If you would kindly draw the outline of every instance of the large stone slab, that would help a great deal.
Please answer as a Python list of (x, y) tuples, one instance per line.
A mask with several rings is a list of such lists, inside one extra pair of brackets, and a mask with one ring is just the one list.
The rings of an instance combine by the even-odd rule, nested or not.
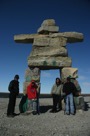
[(29, 82), (24, 82), (23, 85), (23, 94), (27, 94), (27, 86), (31, 83)]
[(43, 47), (44, 46), (49, 46), (50, 42), (50, 39), (52, 38), (46, 37), (36, 37), (38, 38), (34, 38), (34, 40), (33, 45), (38, 46), (42, 47), (41, 46)]
[(41, 27), (36, 31), (39, 33), (43, 34), (47, 34), (57, 32), (59, 32), (59, 28), (60, 27), (56, 26), (56, 24), (54, 19), (47, 19), (46, 21), (45, 19), (41, 25)]
[(55, 26), (56, 24), (54, 19), (46, 19), (46, 21), (45, 19), (41, 25), (42, 26)]
[[(52, 38), (51, 41), (54, 40), (55, 41), (59, 41), (60, 43), (58, 44), (62, 43), (63, 41), (64, 39), (64, 42), (67, 41), (67, 43), (82, 42), (84, 39), (84, 37), (82, 33), (74, 32), (62, 32), (64, 33), (60, 33), (48, 34), (50, 35), (46, 34), (48, 35), (44, 34), (45, 35), (41, 34), (24, 34), (14, 35), (14, 41), (20, 43), (31, 43), (35, 42), (34, 39), (37, 38), (38, 42), (39, 40), (38, 39), (41, 38), (48, 38), (46, 39), (51, 38)], [(61, 41), (61, 39), (53, 39), (55, 38), (62, 38), (62, 42)], [(66, 41), (65, 39), (66, 37)], [(33, 43), (35, 44), (37, 43)]]
[(32, 69), (28, 68), (25, 72), (25, 82), (31, 82), (33, 80), (37, 81), (36, 82), (40, 81), (40, 70), (38, 68), (34, 68)]
[(59, 32), (59, 27), (57, 26), (41, 26), (37, 31), (37, 33), (42, 34), (46, 34), (52, 32), (50, 33)]
[(67, 38), (67, 41), (68, 43), (81, 42), (84, 40), (84, 35), (82, 33), (74, 32), (64, 32), (62, 33), (55, 33), (50, 35), (50, 37), (63, 37)]
[(18, 35), (14, 35), (14, 41), (18, 43), (33, 43), (35, 37), (36, 38), (41, 38), (45, 37), (43, 38), (48, 37), (48, 35), (36, 34), (20, 34)]
[[(36, 67), (34, 68), (30, 68), (26, 69), (25, 74), (25, 82), (23, 84), (23, 93), (26, 94), (27, 87), (33, 79), (36, 83), (40, 83), (40, 69)], [(39, 88), (38, 87), (38, 89), (39, 89)]]
[(45, 56), (51, 57), (54, 56), (54, 57), (59, 56), (64, 56), (64, 57), (68, 56), (67, 49), (64, 47), (59, 47), (61, 48), (47, 46), (45, 47), (41, 47), (33, 46), (32, 53), (31, 51), (30, 56), (34, 57), (33, 56), (35, 57), (40, 56), (44, 57)]
[(71, 67), (72, 63), (72, 62), (71, 58), (67, 57), (42, 57), (39, 56), (35, 57), (28, 57), (28, 66), (33, 67), (39, 67), (39, 68), (44, 70), (45, 69), (58, 69), (64, 67)]
[(37, 36), (39, 37), (35, 38), (34, 39), (33, 45), (40, 46), (40, 47), (43, 46), (41, 47), (46, 46), (52, 46), (50, 47), (54, 46), (57, 47), (66, 46), (67, 40), (67, 38), (62, 37), (58, 37), (52, 38), (48, 36), (49, 37), (44, 36), (46, 37), (41, 37)]
[(67, 42), (67, 38), (63, 37), (55, 37), (51, 38), (50, 36), (50, 44), (48, 44), (52, 47), (53, 46), (59, 48), (63, 46), (66, 46)]
[(77, 96), (79, 97), (74, 97), (74, 100), (76, 109), (80, 109), (85, 110), (85, 106), (84, 97), (82, 96)]

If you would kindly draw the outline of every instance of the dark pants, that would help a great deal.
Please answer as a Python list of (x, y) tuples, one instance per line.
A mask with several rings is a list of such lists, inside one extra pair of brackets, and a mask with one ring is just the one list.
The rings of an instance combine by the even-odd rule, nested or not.
[(7, 111), (7, 115), (10, 115), (14, 113), (16, 101), (16, 95), (12, 93), (10, 93), (9, 96), (9, 101)]
[[(53, 98), (53, 111), (57, 111), (57, 107), (58, 105), (61, 106), (60, 102), (61, 104), (60, 99), (60, 95), (53, 94), (52, 96)], [(59, 108), (61, 108), (60, 106)]]

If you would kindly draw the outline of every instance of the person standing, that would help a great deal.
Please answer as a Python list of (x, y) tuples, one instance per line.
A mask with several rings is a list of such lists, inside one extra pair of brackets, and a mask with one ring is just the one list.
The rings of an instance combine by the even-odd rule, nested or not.
[[(62, 87), (60, 78), (56, 78), (55, 84), (53, 86), (51, 90), (51, 94), (53, 99), (53, 107), (51, 111), (49, 111), (54, 113), (60, 110), (61, 110), (61, 97)], [(57, 110), (57, 106), (59, 105), (59, 110)]]
[(74, 115), (75, 113), (74, 100), (73, 94), (76, 92), (76, 88), (74, 84), (70, 81), (70, 77), (67, 77), (67, 80), (63, 87), (63, 91), (66, 95), (65, 102), (65, 112), (68, 116), (70, 114)]
[(19, 75), (15, 75), (14, 78), (14, 80), (11, 80), (8, 87), (9, 93), (10, 91), (9, 97), (9, 101), (7, 111), (7, 116), (9, 117), (13, 117), (17, 114), (14, 113), (16, 101), (16, 97), (18, 96), (19, 92), (19, 80), (18, 82), (19, 78)]
[(27, 87), (27, 93), (28, 103), (27, 108), (27, 112), (28, 112), (32, 111), (30, 112), (34, 114), (32, 115), (36, 115), (37, 113), (37, 87), (38, 87), (33, 79)]

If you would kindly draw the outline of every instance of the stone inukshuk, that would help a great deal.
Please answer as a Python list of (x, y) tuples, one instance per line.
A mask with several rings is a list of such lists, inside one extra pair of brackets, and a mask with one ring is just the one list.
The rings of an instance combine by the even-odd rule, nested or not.
[[(37, 78), (39, 83), (40, 79), (40, 70), (53, 69), (60, 69), (61, 79), (65, 78), (65, 74), (64, 75), (63, 71), (65, 72), (65, 67), (67, 72), (67, 68), (72, 74), (76, 71), (76, 74), (74, 74), (74, 78), (77, 74), (77, 69), (74, 69), (74, 72), (72, 73), (72, 70), (70, 70), (72, 66), (72, 61), (70, 57), (68, 57), (68, 52), (66, 48), (67, 43), (83, 42), (83, 35), (82, 33), (74, 32), (59, 32), (59, 28), (56, 24), (54, 19), (47, 19), (46, 21), (45, 19), (41, 25), (41, 27), (37, 30), (37, 34), (27, 34), (15, 35), (14, 38), (15, 42), (22, 43), (32, 43), (32, 50), (28, 58), (28, 74), (25, 79), (26, 79), (25, 83), (24, 84), (24, 92), (25, 90), (27, 85), (33, 78), (37, 80)], [(33, 76), (32, 75), (33, 72), (31, 71), (34, 71), (34, 68), (37, 68), (39, 72), (38, 71), (37, 77)], [(68, 75), (67, 73), (66, 75)]]

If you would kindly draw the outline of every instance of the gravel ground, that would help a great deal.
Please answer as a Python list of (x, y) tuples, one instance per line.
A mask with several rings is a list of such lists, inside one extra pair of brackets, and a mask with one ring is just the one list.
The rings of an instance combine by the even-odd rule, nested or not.
[[(40, 99), (40, 107), (41, 111), (40, 115), (33, 115), (31, 114), (27, 115), (23, 115), (21, 114), (12, 118), (8, 118), (6, 115), (7, 106), (8, 102), (8, 98), (0, 98), (0, 136), (90, 136), (90, 99), (87, 101), (88, 107), (87, 111), (85, 111), (77, 110), (76, 115), (72, 115), (68, 116), (69, 115), (64, 115), (64, 111), (61, 111), (57, 113), (50, 113), (50, 112), (52, 105), (52, 99), (48, 98), (46, 98)], [(16, 113), (19, 113), (19, 109), (18, 107), (20, 100), (20, 98), (17, 98), (16, 105), (15, 109)], [(85, 99), (86, 102), (87, 99)]]

